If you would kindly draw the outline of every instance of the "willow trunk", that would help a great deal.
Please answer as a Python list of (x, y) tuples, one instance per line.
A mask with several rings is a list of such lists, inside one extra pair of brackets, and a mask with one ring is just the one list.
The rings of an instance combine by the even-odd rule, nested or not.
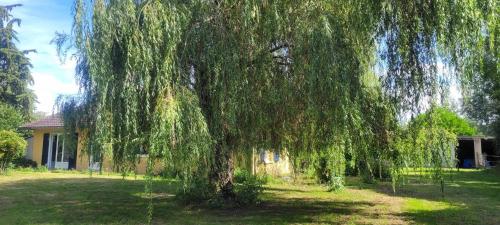
[(231, 200), (235, 197), (233, 181), (234, 169), (234, 163), (231, 150), (220, 143), (215, 144), (215, 155), (214, 153), (215, 158), (213, 172), (213, 181), (217, 186), (219, 191), (223, 198), (227, 200)]

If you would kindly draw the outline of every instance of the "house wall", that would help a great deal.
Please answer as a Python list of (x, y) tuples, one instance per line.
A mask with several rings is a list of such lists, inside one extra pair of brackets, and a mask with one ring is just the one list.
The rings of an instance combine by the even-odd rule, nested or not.
[(266, 150), (263, 158), (262, 152), (256, 152), (253, 154), (254, 166), (254, 173), (259, 174), (266, 174), (274, 176), (283, 176), (290, 175), (291, 173), (290, 161), (287, 153), (284, 151), (279, 152), (279, 158), (276, 162), (275, 157), (275, 151)]
[[(262, 161), (260, 151), (249, 152), (248, 154), (244, 154), (238, 157), (236, 156), (235, 160), (238, 167), (246, 168), (254, 174), (267, 174), (275, 176), (285, 176), (291, 174), (291, 169), (289, 159), (285, 151), (282, 151), (278, 161), (274, 161), (274, 152), (269, 150), (265, 151), (266, 159)], [(37, 165), (41, 166), (43, 145), (43, 135), (46, 133), (61, 133), (63, 128), (38, 128), (33, 131), (32, 145), (32, 159), (37, 162)], [(79, 136), (78, 141), (76, 161), (76, 170), (84, 171), (89, 169), (89, 156), (82, 151), (84, 145), (82, 145), (84, 138), (83, 132), (78, 132)], [(145, 174), (146, 172), (148, 156), (139, 156), (136, 166), (135, 172), (138, 174)], [(110, 172), (113, 171), (113, 164), (111, 156), (105, 156), (102, 169), (106, 172)], [(160, 173), (164, 167), (163, 163), (158, 160), (155, 164), (154, 173)]]
[[(145, 174), (147, 169), (147, 163), (148, 157), (147, 155), (145, 156), (140, 156), (138, 162), (136, 166), (136, 173), (141, 174)], [(165, 167), (164, 168), (164, 163), (159, 160), (158, 159), (155, 163), (154, 169), (153, 170), (155, 174), (162, 172)]]
[[(59, 133), (63, 131), (62, 128), (39, 128), (33, 130), (32, 147), (32, 160), (36, 161), (37, 165), (41, 166), (42, 161), (43, 141), (43, 135), (46, 133)], [(76, 160), (76, 170), (83, 171), (89, 169), (89, 158), (87, 154), (82, 151), (83, 147), (83, 137), (82, 132), (78, 132), (78, 142)], [(145, 174), (147, 166), (147, 156), (140, 156), (137, 163), (135, 172), (139, 174)], [(113, 164), (110, 156), (106, 156), (103, 161), (103, 171), (109, 172), (113, 171)], [(154, 172), (158, 173), (162, 171), (163, 165), (160, 161), (156, 161)]]
[(24, 156), (25, 156), (26, 160), (27, 159), (33, 160), (33, 137), (31, 137), (26, 139), (27, 143), (27, 145)]
[(259, 150), (261, 151), (254, 150), (253, 152), (247, 153), (243, 153), (235, 157), (236, 166), (240, 168), (245, 168), (253, 174), (265, 174), (273, 176), (286, 176), (291, 174), (291, 168), (290, 161), (288, 155), (286, 151), (281, 151), (279, 154), (279, 159), (275, 161), (275, 155), (274, 151), (270, 150)]

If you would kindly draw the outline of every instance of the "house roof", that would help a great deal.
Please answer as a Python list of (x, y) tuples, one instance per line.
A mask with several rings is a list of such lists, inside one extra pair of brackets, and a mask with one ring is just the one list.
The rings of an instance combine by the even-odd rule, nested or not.
[(61, 127), (63, 127), (64, 126), (63, 121), (60, 115), (61, 114), (53, 114), (44, 118), (28, 123), (20, 127), (23, 128), (27, 128), (31, 129), (40, 128)]

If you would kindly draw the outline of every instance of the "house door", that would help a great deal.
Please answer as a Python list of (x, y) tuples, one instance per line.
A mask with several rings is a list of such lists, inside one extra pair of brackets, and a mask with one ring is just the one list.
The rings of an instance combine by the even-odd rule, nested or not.
[(49, 155), (48, 166), (49, 168), (60, 169), (68, 169), (69, 165), (69, 159), (71, 155), (71, 153), (67, 151), (66, 152), (63, 135), (55, 133), (50, 135), (49, 150), (48, 157)]

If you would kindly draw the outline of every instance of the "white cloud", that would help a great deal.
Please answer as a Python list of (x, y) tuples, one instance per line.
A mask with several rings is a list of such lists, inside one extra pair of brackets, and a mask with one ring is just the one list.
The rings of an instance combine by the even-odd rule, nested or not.
[(78, 91), (74, 76), (75, 60), (70, 58), (66, 59), (65, 63), (61, 63), (57, 55), (56, 48), (50, 41), (54, 38), (56, 31), (62, 32), (66, 32), (70, 31), (72, 22), (71, 10), (73, 1), (65, 0), (2, 0), (1, 5), (7, 5), (17, 3), (23, 4), (23, 6), (14, 8), (12, 11), (13, 16), (22, 20), (21, 26), (15, 28), (18, 33), (19, 42), (17, 43), (18, 49), (35, 49), (38, 53), (31, 53), (28, 55), (33, 66), (31, 70), (34, 81), (32, 88), (37, 96), (38, 103), (35, 106), (37, 110), (49, 113), (52, 112), (56, 97), (60, 94), (76, 94)]
[(77, 94), (78, 92), (78, 86), (73, 82), (63, 82), (57, 79), (51, 74), (35, 72), (32, 74), (35, 82), (32, 88), (37, 96), (38, 100), (38, 104), (36, 106), (36, 111), (42, 111), (48, 113), (52, 113), (55, 102), (58, 95)]

